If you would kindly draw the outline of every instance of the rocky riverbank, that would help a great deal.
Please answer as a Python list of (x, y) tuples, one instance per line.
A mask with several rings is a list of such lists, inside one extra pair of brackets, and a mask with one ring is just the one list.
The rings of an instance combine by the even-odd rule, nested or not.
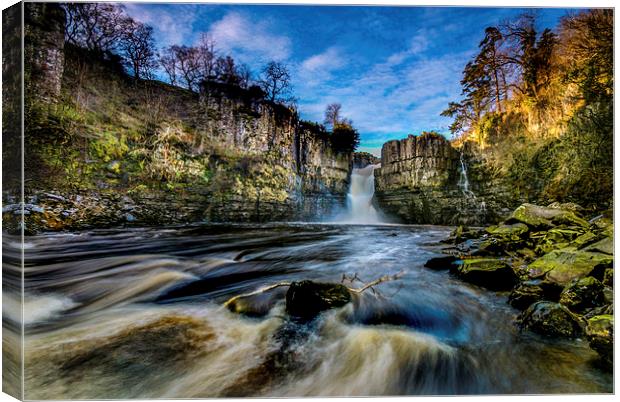
[(523, 204), (501, 223), (484, 229), (469, 229), (460, 225), (446, 241), (445, 257), (431, 259), (425, 264), (429, 269), (446, 270), (465, 281), (497, 291), (509, 291), (508, 303), (520, 311), (515, 323), (521, 330), (534, 332), (544, 336), (573, 338), (586, 337), (592, 349), (598, 352), (604, 365), (610, 368), (613, 362), (613, 212), (609, 211), (589, 219), (582, 215), (583, 210), (579, 205), (554, 203), (546, 207), (529, 204)]

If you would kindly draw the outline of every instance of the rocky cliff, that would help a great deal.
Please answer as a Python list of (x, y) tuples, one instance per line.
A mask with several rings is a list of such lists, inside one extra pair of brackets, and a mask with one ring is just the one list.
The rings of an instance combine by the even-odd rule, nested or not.
[(456, 150), (445, 137), (434, 133), (425, 133), (419, 136), (410, 135), (406, 139), (389, 141), (382, 146), (381, 168), (375, 170), (375, 195), (377, 204), (386, 213), (404, 222), (428, 224), (479, 224), (496, 221), (510, 212), (508, 198), (503, 189), (472, 155), (466, 147)]
[(353, 168), (363, 168), (369, 165), (375, 165), (380, 163), (381, 159), (367, 152), (355, 152), (353, 155)]
[[(26, 232), (135, 224), (165, 224), (201, 221), (274, 221), (314, 219), (344, 204), (353, 157), (335, 151), (325, 133), (300, 121), (295, 111), (267, 100), (257, 87), (247, 89), (215, 82), (208, 83), (197, 93), (155, 81), (135, 80), (125, 74), (118, 60), (63, 44), (62, 24), (56, 23), (63, 10), (51, 2), (26, 8), (26, 59), (29, 66), (25, 136)], [(5, 217), (19, 214), (18, 197), (5, 193)], [(39, 24), (42, 18), (52, 20), (53, 24)]]

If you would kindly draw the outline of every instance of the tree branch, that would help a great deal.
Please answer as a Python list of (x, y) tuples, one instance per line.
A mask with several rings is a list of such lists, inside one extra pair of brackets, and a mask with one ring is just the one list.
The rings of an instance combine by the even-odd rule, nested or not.
[(404, 275), (404, 271), (400, 271), (399, 273), (392, 275), (385, 275), (367, 284), (360, 288), (356, 289), (352, 288), (348, 288), (350, 292), (357, 293), (361, 293), (366, 290), (381, 283), (396, 280), (400, 278)]

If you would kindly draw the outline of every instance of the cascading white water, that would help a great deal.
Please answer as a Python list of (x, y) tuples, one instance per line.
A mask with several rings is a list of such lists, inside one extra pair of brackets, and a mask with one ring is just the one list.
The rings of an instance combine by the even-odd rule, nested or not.
[(376, 165), (369, 165), (363, 168), (353, 169), (351, 176), (351, 183), (348, 195), (348, 215), (346, 221), (353, 223), (380, 223), (380, 219), (379, 215), (372, 204), (375, 189), (374, 182), (374, 169), (380, 166), (379, 164)]
[(466, 198), (475, 198), (475, 194), (469, 189), (469, 182), (467, 174), (467, 170), (466, 165), (464, 161), (464, 156), (462, 151), (460, 154), (461, 173), (459, 181), (459, 187), (461, 187), (462, 191)]

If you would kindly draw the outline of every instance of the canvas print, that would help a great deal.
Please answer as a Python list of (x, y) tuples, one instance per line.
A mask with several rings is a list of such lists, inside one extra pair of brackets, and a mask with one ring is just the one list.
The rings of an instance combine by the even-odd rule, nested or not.
[(613, 9), (383, 6), (24, 2), (3, 10), (3, 391), (21, 399), (91, 399), (613, 393), (614, 254), (613, 195)]

